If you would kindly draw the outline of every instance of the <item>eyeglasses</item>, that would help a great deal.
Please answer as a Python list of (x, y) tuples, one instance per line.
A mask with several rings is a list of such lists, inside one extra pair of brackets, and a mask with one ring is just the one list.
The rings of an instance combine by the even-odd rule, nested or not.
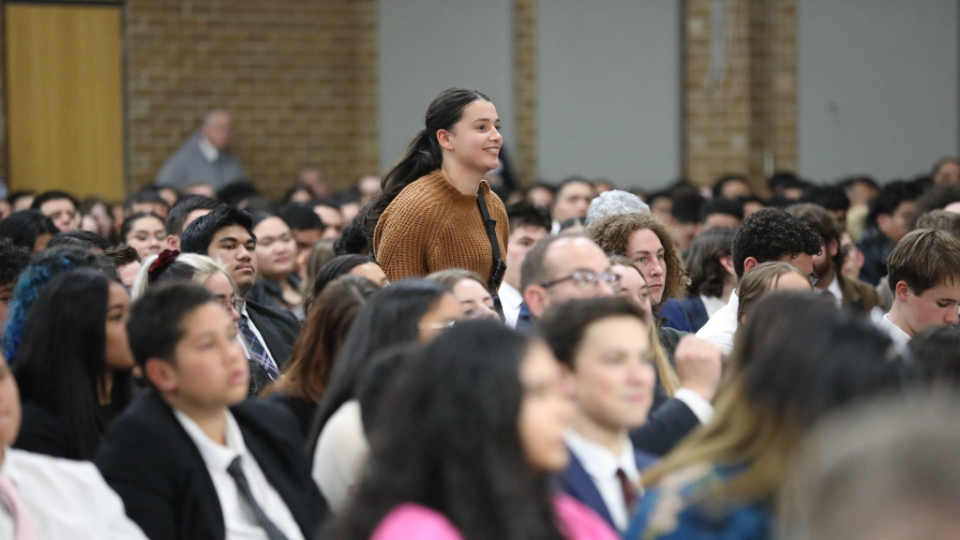
[(457, 320), (451, 320), (446, 322), (428, 323), (420, 323), (418, 326), (419, 329), (440, 330), (451, 328), (455, 326)]
[(231, 300), (221, 296), (218, 296), (217, 299), (226, 312), (230, 315), (231, 310), (235, 310), (238, 314), (242, 313), (245, 303), (245, 299), (235, 298)]
[(542, 287), (549, 288), (565, 281), (571, 280), (575, 281), (578, 286), (593, 285), (597, 285), (601, 280), (616, 287), (620, 281), (620, 275), (609, 273), (598, 273), (590, 271), (580, 271), (578, 270), (567, 276), (563, 277), (541, 284)]

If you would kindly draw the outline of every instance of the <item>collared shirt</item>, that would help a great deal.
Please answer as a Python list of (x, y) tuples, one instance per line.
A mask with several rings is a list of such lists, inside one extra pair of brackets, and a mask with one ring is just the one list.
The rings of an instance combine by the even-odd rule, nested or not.
[(181, 411), (173, 409), (176, 417), (199, 451), (214, 485), (222, 511), (227, 540), (267, 540), (266, 532), (257, 522), (250, 507), (242, 498), (233, 477), (226, 471), (234, 459), (240, 455), (243, 472), (247, 479), (254, 498), (272, 522), (291, 540), (300, 540), (304, 538), (289, 508), (265, 476), (255, 458), (245, 447), (242, 433), (232, 414), (226, 409), (225, 445), (218, 444), (211, 440), (193, 420)]
[(696, 337), (703, 339), (716, 345), (721, 349), (724, 354), (728, 354), (732, 351), (735, 333), (738, 326), (737, 313), (739, 305), (739, 300), (736, 291), (733, 291), (727, 304), (713, 315), (696, 334)]
[(700, 298), (704, 306), (708, 319), (714, 315), (727, 304), (721, 298), (715, 297), (708, 297), (700, 294)]
[[(54, 458), (21, 450), (5, 448), (0, 474), (8, 476), (16, 487), (24, 507), (32, 520), (38, 540), (146, 540), (146, 536), (135, 523), (126, 516), (122, 500), (107, 484), (92, 463)], [(0, 539), (14, 539), (14, 522), (10, 513), (0, 504)]]
[(216, 161), (219, 158), (220, 152), (217, 148), (213, 146), (207, 138), (201, 134), (199, 138), (199, 145), (201, 152), (206, 160), (212, 163)]
[(843, 304), (843, 296), (842, 291), (839, 284), (839, 280), (834, 276), (831, 283), (826, 290), (836, 298), (837, 303), (838, 307), (842, 308)]
[(899, 350), (906, 347), (911, 338), (905, 331), (890, 320), (890, 316), (888, 312), (883, 318), (878, 325), (881, 329), (887, 333)]
[[(279, 368), (276, 358), (257, 327), (248, 314), (247, 304), (244, 300), (240, 313), (241, 317), (246, 319), (250, 328), (260, 341), (264, 348), (270, 355), (270, 357)], [(238, 332), (237, 339), (240, 342), (244, 349), (245, 354), (248, 359), (251, 358), (250, 352), (247, 345), (242, 336), (242, 332)]]
[(500, 285), (498, 293), (502, 304), (506, 325), (513, 329), (516, 325), (521, 305), (523, 302), (523, 298), (520, 292), (504, 281)]
[(628, 480), (636, 486), (639, 494), (643, 494), (640, 482), (640, 474), (637, 468), (633, 446), (628, 437), (624, 437), (622, 453), (617, 457), (607, 449), (585, 438), (572, 430), (568, 430), (564, 436), (567, 446), (580, 462), (593, 481), (599, 492), (617, 528), (621, 533), (627, 529), (632, 515), (637, 509), (628, 509), (624, 497), (622, 484), (617, 475), (617, 470), (623, 470)]

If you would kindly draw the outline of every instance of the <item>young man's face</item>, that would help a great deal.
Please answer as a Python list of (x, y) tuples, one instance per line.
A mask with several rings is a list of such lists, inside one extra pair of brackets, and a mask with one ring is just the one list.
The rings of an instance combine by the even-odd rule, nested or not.
[(573, 427), (580, 432), (585, 425), (613, 432), (625, 431), (643, 425), (652, 403), (655, 379), (654, 369), (647, 328), (639, 319), (627, 316), (618, 316), (598, 320), (587, 327), (574, 359), (574, 368), (569, 374), (576, 410)]
[(555, 221), (562, 223), (569, 219), (577, 217), (586, 218), (590, 204), (595, 195), (593, 187), (591, 185), (580, 182), (571, 182), (567, 184), (558, 192), (555, 204), (553, 208), (553, 217)]
[(152, 381), (174, 406), (186, 412), (212, 410), (233, 405), (246, 398), (248, 387), (248, 365), (242, 347), (237, 339), (237, 324), (217, 302), (207, 302), (185, 317), (181, 323), (186, 332), (176, 345), (173, 363), (155, 359), (150, 362), (160, 362), (165, 375), (158, 380), (151, 377)]
[(48, 200), (40, 205), (40, 212), (52, 220), (58, 229), (62, 232), (71, 232), (79, 229), (80, 225), (81, 217), (79, 213), (71, 200), (66, 198)]
[(958, 310), (960, 306), (960, 281), (953, 280), (940, 284), (917, 295), (902, 281), (897, 284), (895, 293), (897, 302), (903, 306), (903, 323), (906, 327), (905, 331), (912, 336), (927, 328), (938, 326), (953, 326), (959, 323)]
[(521, 271), (522, 265), (527, 252), (549, 232), (543, 227), (524, 225), (520, 225), (515, 229), (511, 228), (506, 255), (505, 262), (507, 266), (503, 280), (516, 289), (520, 290)]
[(916, 201), (904, 201), (899, 204), (892, 214), (878, 216), (877, 221), (878, 227), (885, 236), (895, 243), (897, 243), (907, 234), (912, 230), (912, 225), (916, 222), (917, 214), (917, 205)]
[(239, 225), (233, 225), (217, 230), (208, 249), (208, 253), (210, 257), (218, 260), (226, 266), (231, 276), (237, 284), (241, 296), (245, 296), (252, 289), (257, 277), (257, 270), (255, 253), (256, 247), (256, 241), (245, 228)]

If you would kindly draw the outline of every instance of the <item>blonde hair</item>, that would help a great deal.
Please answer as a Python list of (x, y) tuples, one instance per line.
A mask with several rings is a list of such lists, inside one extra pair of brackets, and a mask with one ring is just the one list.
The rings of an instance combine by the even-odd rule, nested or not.
[[(173, 263), (185, 264), (194, 270), (191, 281), (203, 286), (211, 276), (219, 272), (226, 276), (236, 294), (237, 286), (224, 265), (207, 256), (193, 253), (180, 253)], [(134, 300), (142, 296), (149, 284), (149, 270), (158, 255), (151, 255), (144, 260), (135, 280), (130, 292), (131, 298)]]
[(442, 283), (446, 285), (452, 289), (457, 284), (464, 280), (469, 279), (477, 282), (486, 289), (487, 285), (477, 273), (469, 270), (457, 268), (441, 270), (430, 274), (425, 279)]
[(740, 321), (744, 316), (749, 314), (756, 302), (767, 293), (776, 288), (781, 276), (793, 272), (807, 280), (807, 276), (799, 270), (786, 262), (767, 262), (758, 265), (745, 274), (738, 287), (738, 295), (739, 301), (736, 320)]

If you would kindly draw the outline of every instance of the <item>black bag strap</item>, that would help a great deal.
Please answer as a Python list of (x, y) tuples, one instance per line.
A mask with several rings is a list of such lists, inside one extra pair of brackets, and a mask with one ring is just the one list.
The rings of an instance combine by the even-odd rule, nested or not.
[(493, 259), (492, 269), (488, 281), (488, 289), (493, 298), (496, 310), (502, 317), (503, 313), (502, 304), (498, 294), (497, 290), (503, 278), (506, 266), (502, 259), (498, 240), (496, 234), (496, 220), (491, 219), (485, 199), (483, 195), (482, 186), (478, 191), (477, 202), (492, 249)]

